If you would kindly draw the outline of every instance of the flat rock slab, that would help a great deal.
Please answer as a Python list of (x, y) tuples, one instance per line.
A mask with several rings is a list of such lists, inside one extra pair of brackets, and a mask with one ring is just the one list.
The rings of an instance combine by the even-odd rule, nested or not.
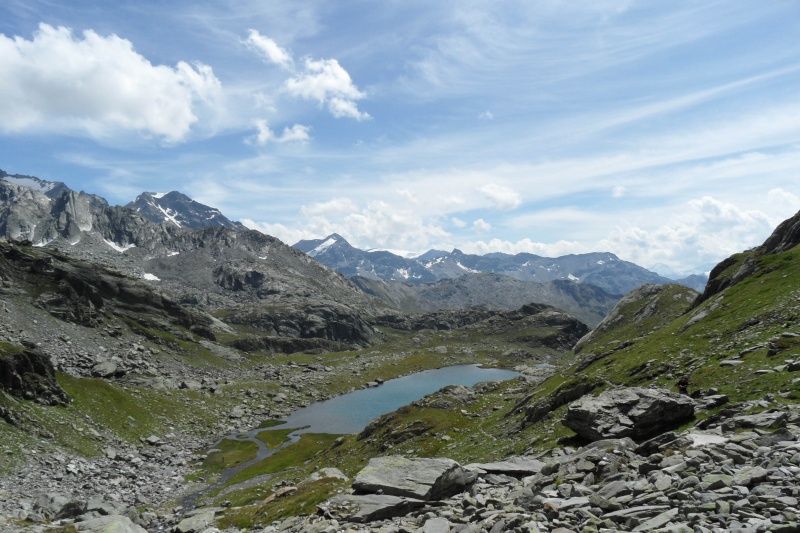
[(631, 387), (608, 390), (595, 397), (587, 395), (570, 404), (562, 423), (582, 437), (593, 441), (603, 439), (629, 437), (636, 439), (645, 439), (666, 431), (691, 418), (694, 414), (695, 404), (690, 397), (661, 389)]
[(371, 459), (366, 467), (357, 474), (352, 486), (358, 493), (391, 495), (426, 500), (440, 500), (461, 492), (477, 478), (477, 474), (467, 470), (451, 459), (441, 458), (408, 458), (401, 456), (385, 456)]
[(175, 527), (174, 531), (177, 533), (200, 533), (212, 525), (217, 511), (213, 508), (210, 509), (199, 512), (183, 520)]
[(353, 495), (343, 494), (335, 496), (318, 506), (321, 512), (330, 518), (349, 522), (364, 523), (404, 516), (413, 510), (421, 508), (426, 504), (421, 500), (390, 495), (380, 495), (376, 494), (364, 495)]
[(476, 470), (487, 473), (513, 475), (532, 475), (540, 472), (546, 463), (536, 459), (521, 457), (515, 457), (505, 461), (487, 463), (474, 463), (464, 466), (469, 470)]
[(114, 515), (104, 516), (73, 524), (76, 530), (80, 532), (91, 533), (148, 533), (145, 529), (131, 521), (127, 516)]
[(696, 432), (698, 433), (690, 433), (685, 436), (692, 441), (691, 447), (695, 448), (718, 444), (723, 444), (729, 441), (728, 438), (721, 435)]

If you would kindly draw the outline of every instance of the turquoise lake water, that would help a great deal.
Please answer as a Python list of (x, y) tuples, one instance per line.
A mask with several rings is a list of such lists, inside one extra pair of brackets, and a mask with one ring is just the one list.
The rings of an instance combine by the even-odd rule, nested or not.
[[(223, 472), (217, 481), (197, 492), (185, 495), (181, 499), (181, 505), (191, 509), (200, 497), (222, 486), (239, 471), (266, 458), (297, 441), (302, 433), (354, 434), (360, 432), (372, 420), (383, 414), (394, 411), (399, 408), (449, 385), (471, 386), (479, 382), (495, 380), (507, 380), (519, 375), (514, 371), (490, 368), (482, 368), (478, 365), (459, 365), (419, 372), (411, 375), (387, 381), (377, 387), (359, 390), (299, 409), (286, 419), (286, 423), (269, 428), (256, 428), (247, 432), (229, 435), (217, 441), (216, 446), (222, 439), (245, 440), (255, 443), (258, 447), (255, 458), (242, 464), (230, 468)], [(260, 432), (287, 428), (299, 428), (289, 434), (289, 439), (277, 448), (272, 449), (255, 436)]]
[(359, 390), (299, 409), (286, 419), (286, 423), (279, 428), (310, 426), (295, 433), (299, 434), (307, 432), (317, 433), (350, 434), (358, 433), (371, 421), (381, 415), (395, 410), (442, 388), (448, 385), (461, 385), (470, 386), (483, 381), (511, 379), (519, 374), (515, 372), (502, 369), (482, 368), (478, 365), (459, 365), (425, 371), (388, 381), (377, 387)]

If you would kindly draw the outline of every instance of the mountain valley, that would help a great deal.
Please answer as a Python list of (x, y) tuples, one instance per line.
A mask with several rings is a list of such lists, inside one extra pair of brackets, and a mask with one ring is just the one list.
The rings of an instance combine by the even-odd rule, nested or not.
[[(0, 192), (0, 526), (3, 531), (197, 531), (560, 531), (795, 531), (800, 529), (800, 376), (800, 213), (780, 225), (762, 246), (733, 255), (712, 269), (708, 283), (696, 289), (675, 283), (608, 253), (546, 258), (526, 254), (477, 256), (432, 251), (412, 261), (388, 252), (362, 252), (336, 235), (291, 246), (240, 225), (178, 193), (142, 195), (128, 209), (57, 183), (1, 173)], [(302, 406), (428, 369), (475, 363), (516, 370), (517, 378), (443, 389), (377, 418), (355, 435), (300, 434), (294, 443), (280, 421)], [(273, 455), (259, 460), (260, 444), (236, 438), (257, 426), (274, 429), (257, 435)], [(679, 394), (675, 383), (686, 376), (689, 394)]]

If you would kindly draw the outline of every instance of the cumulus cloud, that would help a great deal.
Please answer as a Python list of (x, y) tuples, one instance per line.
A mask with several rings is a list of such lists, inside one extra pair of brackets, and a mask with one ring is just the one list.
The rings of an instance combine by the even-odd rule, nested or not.
[(492, 203), (497, 208), (503, 210), (511, 210), (520, 206), (522, 201), (520, 194), (510, 188), (493, 183), (478, 188)]
[(569, 254), (587, 253), (595, 250), (591, 250), (584, 244), (578, 242), (561, 240), (553, 243), (540, 243), (532, 241), (531, 239), (526, 238), (518, 241), (506, 241), (499, 239), (492, 239), (488, 242), (484, 241), (478, 241), (470, 242), (460, 245), (460, 249), (467, 253), (482, 255), (497, 252), (510, 254), (529, 253), (547, 257), (557, 257)]
[(358, 204), (352, 198), (338, 197), (328, 201), (315, 203), (303, 206), (300, 211), (303, 219), (303, 225), (295, 227), (288, 227), (279, 223), (271, 223), (248, 220), (241, 220), (248, 227), (273, 235), (290, 244), (302, 239), (321, 238), (332, 233), (339, 233), (352, 244), (364, 248), (386, 248), (410, 250), (426, 249), (431, 242), (447, 240), (451, 235), (434, 221), (426, 220), (414, 211), (404, 209), (379, 200)]
[(310, 127), (298, 124), (289, 127), (285, 127), (280, 135), (276, 135), (271, 129), (267, 121), (259, 118), (254, 124), (257, 130), (256, 135), (247, 140), (248, 142), (263, 146), (271, 142), (281, 143), (292, 142), (302, 142), (310, 139)]
[(482, 219), (476, 219), (472, 225), (473, 230), (480, 233), (485, 233), (490, 232), (492, 228), (491, 224)]
[(244, 42), (252, 49), (269, 61), (283, 68), (291, 70), (294, 66), (294, 62), (290, 53), (285, 49), (281, 47), (271, 38), (262, 35), (256, 30), (251, 29), (247, 38)]
[(356, 102), (366, 97), (366, 94), (358, 89), (345, 69), (334, 59), (314, 60), (307, 57), (304, 62), (304, 71), (292, 77), (285, 82), (284, 86), (288, 93), (296, 97), (317, 101), (320, 106), (326, 105), (331, 113), (338, 118), (346, 117), (361, 120), (370, 118), (369, 114), (359, 110)]
[(623, 258), (644, 266), (659, 264), (666, 265), (678, 272), (685, 272), (696, 267), (712, 265), (732, 254), (762, 243), (778, 223), (762, 211), (742, 209), (733, 204), (724, 202), (710, 196), (705, 196), (688, 202), (685, 208), (663, 224), (653, 227), (631, 224), (617, 227), (610, 232), (609, 236), (598, 243), (598, 249), (613, 251)]
[(0, 37), (0, 128), (8, 132), (41, 131), (84, 134), (97, 139), (105, 139), (128, 131), (174, 143), (183, 141), (198, 120), (198, 108), (202, 103), (211, 108), (221, 103), (222, 87), (209, 66), (198, 63), (191, 65), (182, 61), (174, 67), (152, 64), (135, 50), (131, 42), (115, 35), (102, 36), (89, 29), (78, 37), (68, 28), (41, 24), (32, 39)]

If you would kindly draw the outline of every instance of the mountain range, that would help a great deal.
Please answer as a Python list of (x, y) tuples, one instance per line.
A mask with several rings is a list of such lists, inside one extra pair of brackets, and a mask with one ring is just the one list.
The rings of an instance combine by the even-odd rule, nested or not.
[(658, 284), (679, 283), (700, 291), (705, 286), (706, 276), (697, 275), (677, 280), (666, 278), (628, 261), (622, 260), (612, 253), (602, 252), (569, 255), (553, 258), (543, 257), (528, 253), (511, 254), (493, 253), (482, 255), (467, 254), (457, 249), (450, 252), (431, 250), (413, 258), (409, 258), (387, 251), (365, 251), (354, 247), (338, 234), (332, 234), (323, 239), (303, 240), (293, 245), (318, 261), (348, 277), (360, 277), (375, 280), (393, 281), (417, 285), (474, 274), (498, 274), (522, 281), (545, 283), (556, 280), (564, 280), (593, 285), (613, 294), (622, 295), (643, 284)]
[[(229, 220), (217, 209), (202, 204), (175, 190), (167, 194), (144, 192), (126, 206), (111, 206), (101, 196), (71, 190), (64, 183), (46, 181), (30, 176), (0, 173), (0, 239), (26, 239), (35, 245), (67, 249), (71, 254), (104, 262), (137, 277), (160, 282), (162, 288), (172, 284), (180, 299), (211, 302), (221, 297), (215, 289), (223, 282), (238, 287), (238, 300), (253, 293), (275, 300), (279, 294), (314, 295), (324, 302), (337, 300), (323, 294), (343, 285), (341, 281), (327, 284), (321, 292), (318, 284), (265, 270), (266, 247), (273, 249), (271, 257), (300, 259), (299, 253), (351, 279), (348, 291), (359, 293), (360, 305), (373, 309), (383, 306), (406, 312), (423, 312), (479, 306), (513, 310), (526, 303), (541, 303), (558, 306), (591, 325), (597, 324), (623, 294), (644, 283), (667, 283), (671, 281), (607, 252), (547, 258), (529, 254), (490, 254), (483, 256), (433, 250), (411, 259), (386, 251), (364, 251), (354, 247), (336, 233), (319, 240), (300, 241), (291, 250), (282, 243)], [(702, 278), (683, 282), (702, 290)], [(283, 265), (294, 273), (305, 269), (290, 267), (291, 260)], [(223, 258), (232, 262), (224, 264), (211, 264)], [(331, 276), (314, 274), (316, 280)], [(264, 290), (263, 283), (273, 288)]]
[[(522, 269), (516, 256), (476, 256), (432, 251), (420, 260), (475, 270), (421, 284), (341, 274), (300, 250), (259, 232), (218, 226), (194, 228), (171, 207), (154, 208), (159, 220), (54, 182), (6, 175), (0, 181), (0, 468), (0, 529), (12, 531), (229, 531), (277, 529), (300, 532), (341, 529), (345, 520), (363, 522), (352, 527), (404, 531), (488, 530), (797, 531), (796, 445), (800, 438), (800, 304), (800, 213), (781, 224), (761, 246), (735, 254), (714, 267), (702, 294), (679, 284), (642, 284), (622, 297), (593, 283), (595, 279), (622, 286), (613, 276), (648, 275), (608, 254), (558, 257), (534, 272), (554, 279), (522, 280), (508, 274)], [(375, 419), (356, 435), (301, 434), (295, 443), (284, 426), (245, 440), (251, 428), (273, 426), (303, 406), (398, 377), (457, 364), (482, 364), (516, 369), (516, 379), (450, 386)], [(440, 463), (450, 472), (463, 463), (475, 482), (449, 498), (409, 506), (406, 498), (367, 516), (332, 516), (385, 502), (397, 479), (361, 495), (356, 481), (374, 474), (376, 460), (429, 465), (402, 478), (424, 478)], [(592, 330), (562, 310), (530, 301), (508, 312), (496, 308), (541, 297), (589, 321), (606, 314)], [(322, 258), (338, 244), (326, 239), (309, 251)], [(488, 272), (485, 265), (503, 259), (507, 273)], [(687, 379), (686, 395), (669, 391)], [(264, 444), (276, 453), (262, 461)]]

